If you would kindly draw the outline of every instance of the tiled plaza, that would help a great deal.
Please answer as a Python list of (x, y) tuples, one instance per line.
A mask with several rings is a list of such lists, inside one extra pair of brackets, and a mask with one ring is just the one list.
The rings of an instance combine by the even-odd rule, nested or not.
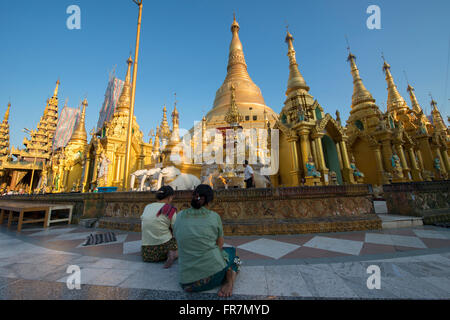
[[(416, 227), (342, 233), (278, 236), (226, 237), (226, 245), (237, 247), (243, 264), (235, 289), (235, 298), (304, 298), (391, 299), (450, 299), (450, 229), (427, 226)], [(13, 227), (10, 231), (4, 226), (0, 226), (0, 299), (7, 299), (181, 299), (214, 298), (216, 290), (202, 294), (184, 294), (177, 281), (177, 263), (169, 270), (162, 269), (162, 264), (142, 263), (140, 256), (140, 233), (114, 231), (117, 237), (116, 242), (84, 247), (85, 238), (92, 233), (111, 231), (63, 225), (46, 229), (27, 227), (19, 235)], [(74, 264), (81, 268), (81, 290), (69, 290), (66, 284), (67, 268)], [(381, 289), (368, 290), (366, 282), (369, 276), (366, 269), (371, 265), (378, 265), (381, 271)]]

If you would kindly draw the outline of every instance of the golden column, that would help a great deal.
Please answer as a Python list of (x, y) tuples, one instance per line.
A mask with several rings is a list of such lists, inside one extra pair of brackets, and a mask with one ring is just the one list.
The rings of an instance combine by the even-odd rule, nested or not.
[(343, 164), (343, 169), (342, 167), (344, 181), (351, 184), (354, 183), (353, 171), (350, 167), (350, 163), (347, 148), (346, 142), (343, 138), (343, 140), (339, 141), (340, 150)]
[(376, 145), (377, 146), (372, 146), (372, 150), (374, 151), (376, 160), (376, 164), (378, 175), (378, 181), (380, 185), (383, 185), (385, 183), (384, 178), (384, 169), (381, 151), (380, 148), (380, 146)]
[(401, 144), (402, 143), (396, 143), (395, 146), (395, 148), (400, 159), (405, 179), (410, 180), (410, 178), (409, 174), (410, 170), (408, 166), (403, 148)]
[(141, 25), (142, 17), (142, 4), (143, 0), (132, 0), (137, 4), (139, 8), (137, 31), (136, 40), (135, 55), (133, 71), (132, 92), (130, 105), (130, 109), (128, 123), (127, 138), (125, 159), (124, 170), (123, 189), (125, 192), (128, 188), (129, 173), (131, 150), (132, 128), (134, 113), (135, 97), (136, 89), (137, 69), (139, 52), (140, 34)]
[(88, 184), (88, 179), (89, 171), (91, 164), (91, 160), (89, 151), (86, 156), (85, 165), (84, 163), (83, 170), (83, 176), (82, 187), (81, 192), (84, 193), (89, 191), (89, 187), (87, 190), (86, 187)]
[(450, 173), (450, 163), (448, 154), (447, 150), (443, 149), (441, 149), (441, 155), (447, 172)]
[(292, 186), (299, 186), (300, 184), (300, 177), (299, 160), (297, 148), (298, 135), (292, 135), (286, 140), (290, 143), (291, 149), (291, 157), (292, 169), (291, 173), (292, 179)]
[(309, 143), (309, 130), (307, 129), (301, 129), (300, 132), (300, 143), (301, 147), (302, 161), (303, 165), (302, 168), (306, 175), (307, 170), (306, 165), (308, 163), (309, 159), (308, 159), (311, 154)]
[(322, 175), (322, 179), (324, 179), (324, 183), (327, 184), (329, 183), (325, 181), (325, 175), (327, 175), (329, 171), (326, 165), (323, 152), (323, 148), (321, 139), (323, 136), (323, 134), (317, 134), (310, 136), (313, 140), (311, 144), (311, 146), (315, 146), (317, 156), (315, 160), (315, 163)]
[(418, 163), (417, 163), (415, 154), (413, 148), (413, 146), (409, 145), (407, 147), (407, 153), (408, 153), (412, 169), (411, 167), (411, 171), (412, 175), (414, 181), (421, 181), (423, 180), (420, 172), (420, 168)]

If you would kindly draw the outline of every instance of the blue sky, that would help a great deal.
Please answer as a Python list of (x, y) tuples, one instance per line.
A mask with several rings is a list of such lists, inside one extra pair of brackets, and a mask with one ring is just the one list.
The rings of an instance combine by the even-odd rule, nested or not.
[[(167, 104), (171, 113), (174, 100), (173, 93), (177, 93), (182, 128), (189, 128), (212, 106), (216, 91), (225, 79), (229, 45), (231, 38), (230, 27), (234, 10), (241, 27), (240, 37), (243, 44), (249, 72), (253, 80), (261, 89), (267, 105), (279, 112), (283, 106), (288, 75), (287, 47), (284, 42), (286, 21), (295, 39), (295, 46), (300, 69), (314, 96), (328, 113), (334, 114), (338, 108), (344, 121), (348, 117), (353, 89), (348, 64), (345, 37), (347, 35), (366, 87), (371, 91), (381, 108), (385, 108), (387, 96), (381, 56), (382, 50), (392, 67), (392, 73), (402, 95), (409, 101), (406, 90), (405, 70), (422, 106), (429, 111), (430, 91), (438, 103), (444, 118), (449, 114), (450, 89), (446, 83), (450, 35), (450, 0), (419, 1), (409, 0), (384, 1), (378, 0), (307, 1), (223, 0), (156, 1), (144, 0), (142, 32), (135, 111), (139, 124), (147, 139), (149, 131), (161, 121), (163, 104)], [(56, 80), (60, 78), (60, 108), (67, 97), (70, 107), (76, 107), (86, 94), (89, 102), (87, 113), (87, 131), (91, 130), (96, 124), (106, 88), (109, 72), (116, 66), (116, 74), (123, 79), (126, 71), (126, 60), (135, 44), (137, 6), (130, 0), (29, 0), (13, 1), (1, 0), (0, 5), (0, 114), (2, 118), (10, 98), (12, 103), (10, 121), (12, 145), (22, 147), (23, 127), (34, 129), (44, 109), (46, 99), (52, 95)], [(366, 26), (367, 15), (366, 10), (369, 5), (378, 5), (381, 9), (382, 30), (369, 30)], [(67, 30), (67, 7), (73, 4), (81, 7), (81, 30)]]

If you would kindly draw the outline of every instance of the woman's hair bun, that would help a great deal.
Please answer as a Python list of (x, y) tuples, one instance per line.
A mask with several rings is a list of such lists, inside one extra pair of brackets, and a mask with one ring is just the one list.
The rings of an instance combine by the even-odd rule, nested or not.
[(168, 186), (164, 186), (156, 192), (156, 196), (158, 200), (163, 200), (169, 197), (174, 195), (174, 190), (172, 187)]
[(209, 185), (205, 185), (204, 184), (197, 186), (198, 187), (194, 190), (193, 197), (191, 202), (191, 206), (196, 209), (199, 209), (204, 206), (213, 201), (214, 197), (214, 193), (212, 189)]

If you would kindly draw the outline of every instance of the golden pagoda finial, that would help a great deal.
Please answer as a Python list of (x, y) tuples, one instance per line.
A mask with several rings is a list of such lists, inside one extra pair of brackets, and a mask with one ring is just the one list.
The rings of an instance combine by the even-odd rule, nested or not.
[(381, 55), (384, 61), (383, 66), (383, 70), (386, 75), (386, 79), (388, 87), (388, 93), (387, 108), (388, 112), (406, 112), (409, 108), (406, 102), (400, 94), (394, 82), (394, 80), (390, 71), (391, 66), (387, 62), (384, 57), (384, 54)]
[(11, 103), (12, 102), (9, 102), (7, 108), (6, 112), (5, 113), (3, 122), (6, 123), (8, 122), (10, 113)]
[[(354, 90), (352, 98), (352, 109), (358, 105), (364, 102), (375, 102), (375, 100), (371, 94), (366, 88), (363, 83), (359, 73), (359, 69), (357, 68), (356, 61), (356, 56), (351, 53), (349, 44), (347, 48), (348, 49), (349, 55), (347, 61), (351, 62), (350, 63), (351, 69), (351, 73), (353, 78)], [(347, 42), (348, 45), (348, 39)]]
[(131, 67), (133, 62), (130, 55), (126, 62), (128, 66), (124, 85), (121, 94), (119, 98), (118, 105), (116, 112), (129, 113), (131, 101)]
[(408, 85), (407, 90), (409, 92), (410, 96), (411, 103), (413, 111), (414, 111), (418, 114), (423, 113), (423, 111), (416, 97), (414, 87), (411, 86), (407, 80)]
[(166, 105), (164, 105), (163, 110), (163, 119), (160, 128), (160, 137), (163, 139), (170, 139), (171, 135), (171, 133), (169, 125), (167, 118), (167, 109)]
[(56, 83), (56, 85), (53, 96), (55, 98), (57, 97), (60, 83), (60, 82), (59, 78)]
[(433, 125), (435, 126), (435, 131), (438, 132), (446, 131), (448, 129), (447, 128), (439, 110), (438, 111), (437, 103), (433, 98), (431, 94), (431, 92), (429, 95), (431, 99), (430, 106), (431, 104), (432, 109), (431, 113), (433, 121)]
[(176, 105), (177, 107), (177, 102), (176, 93), (173, 95), (175, 96), (174, 109), (172, 113), (172, 133), (171, 140), (174, 142), (178, 142), (180, 138), (179, 131), (179, 115)]
[[(228, 70), (232, 68), (233, 66), (238, 65), (243, 65), (247, 67), (243, 51), (243, 47), (241, 42), (239, 38), (239, 33), (240, 27), (237, 21), (235, 15), (233, 21), (231, 28), (232, 35), (232, 39), (229, 50), (230, 52), (228, 66)], [(248, 73), (247, 76), (248, 78)]]
[(287, 29), (287, 35), (285, 40), (288, 45), (288, 55), (290, 63), (289, 67), (290, 71), (288, 83), (288, 88), (286, 94), (287, 96), (292, 91), (298, 89), (303, 89), (307, 91), (310, 89), (307, 85), (304, 79), (299, 70), (297, 61), (296, 60), (296, 53), (293, 44), (294, 38)]
[(85, 98), (82, 103), (83, 109), (82, 107), (81, 113), (79, 117), (79, 120), (73, 132), (70, 140), (71, 142), (76, 141), (86, 142), (87, 144), (87, 134), (85, 126), (85, 119), (86, 107), (88, 106), (88, 102), (86, 98)]

